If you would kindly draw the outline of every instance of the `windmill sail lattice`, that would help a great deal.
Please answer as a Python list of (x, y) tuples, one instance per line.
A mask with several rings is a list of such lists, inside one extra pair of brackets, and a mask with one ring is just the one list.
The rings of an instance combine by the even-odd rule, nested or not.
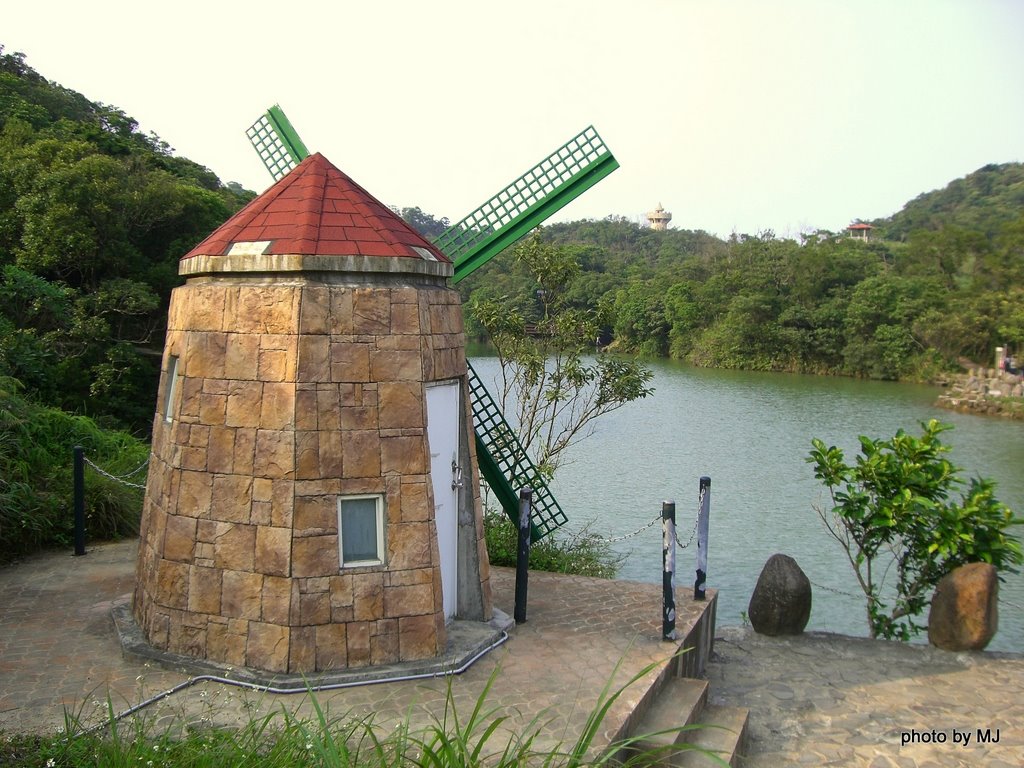
[(529, 487), (534, 489), (531, 539), (536, 541), (566, 523), (568, 519), (498, 406), (479, 378), (472, 366), (467, 362), (478, 462), (481, 471), (504, 510), (518, 510), (518, 488)]
[(520, 239), (535, 227), (620, 166), (595, 129), (590, 126), (489, 199), (481, 206), (440, 235), (434, 242), (455, 264), (454, 282), (459, 282), (500, 252)]
[[(459, 282), (620, 166), (595, 129), (590, 125), (439, 236), (433, 243), (454, 262), (453, 282)], [(469, 378), (479, 469), (513, 523), (518, 520), (518, 488), (530, 485), (534, 490), (534, 521), (532, 538), (536, 541), (567, 522), (567, 518), (494, 401), (470, 366)], [(246, 132), (274, 180), (281, 178), (310, 154), (281, 108), (275, 104)]]
[(247, 135), (253, 144), (261, 159), (275, 181), (280, 179), (308, 156), (309, 152), (279, 105), (274, 105), (255, 122), (247, 131)]

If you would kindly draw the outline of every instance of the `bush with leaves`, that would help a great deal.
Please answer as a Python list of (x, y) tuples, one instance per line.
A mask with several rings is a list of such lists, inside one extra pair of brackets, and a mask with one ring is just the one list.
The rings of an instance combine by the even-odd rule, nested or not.
[[(939, 580), (956, 567), (972, 562), (986, 562), (1011, 573), (1024, 559), (1020, 543), (1007, 530), (1024, 522), (995, 497), (993, 480), (972, 478), (959, 500), (953, 495), (965, 485), (957, 468), (944, 456), (951, 449), (940, 441), (939, 434), (953, 427), (934, 420), (922, 425), (923, 434), (919, 439), (901, 430), (889, 441), (860, 436), (861, 452), (853, 466), (846, 463), (843, 451), (816, 438), (807, 461), (814, 465), (815, 476), (827, 486), (832, 502), (831, 510), (815, 508), (828, 530), (843, 548), (865, 596), (870, 636), (907, 641), (925, 627), (914, 621), (926, 608), (930, 595)], [(895, 572), (895, 584), (885, 584), (889, 572)]]
[[(615, 553), (607, 542), (585, 527), (578, 532), (566, 534), (557, 532), (531, 544), (529, 567), (534, 570), (614, 579), (623, 558)], [(518, 544), (518, 529), (503, 512), (488, 509), (484, 517), (485, 540), (491, 565), (511, 567), (516, 567)]]
[[(78, 444), (84, 448), (87, 456), (116, 476), (127, 474), (145, 464), (149, 451), (148, 445), (126, 433), (102, 430), (89, 419), (31, 403), (20, 395), (20, 386), (16, 379), (0, 377), (0, 563), (41, 548), (68, 545), (73, 537), (72, 494), (72, 448)], [(142, 491), (87, 470), (86, 525), (90, 539), (107, 539), (137, 533), (142, 503)], [(145, 471), (139, 471), (130, 478), (134, 485), (145, 484)]]

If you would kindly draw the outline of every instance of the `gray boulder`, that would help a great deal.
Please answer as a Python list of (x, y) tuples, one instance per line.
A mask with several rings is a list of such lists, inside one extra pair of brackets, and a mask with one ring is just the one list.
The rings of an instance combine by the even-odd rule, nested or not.
[(793, 558), (782, 554), (774, 554), (767, 561), (759, 577), (748, 606), (748, 617), (755, 631), (768, 636), (801, 634), (809, 621), (812, 602), (811, 586), (807, 577)]
[(931, 644), (941, 649), (955, 651), (984, 649), (991, 640), (998, 628), (998, 581), (996, 567), (987, 563), (970, 563), (954, 570), (942, 578), (937, 585), (932, 601), (928, 622), (928, 637)]

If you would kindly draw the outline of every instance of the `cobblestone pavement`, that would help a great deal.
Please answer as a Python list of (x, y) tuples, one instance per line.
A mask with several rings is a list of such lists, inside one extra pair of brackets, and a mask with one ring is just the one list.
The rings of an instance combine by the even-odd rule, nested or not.
[(947, 768), (951, 766), (1014, 768), (1024, 765), (1024, 655), (1012, 654), (946, 652), (930, 647), (820, 633), (784, 638), (764, 637), (747, 628), (718, 628), (713, 658), (708, 670), (711, 702), (750, 708), (747, 768), (786, 766), (868, 766), (872, 768)]
[[(750, 708), (750, 747), (744, 764), (750, 768), (827, 765), (914, 768), (1024, 765), (1024, 656), (986, 653), (958, 654), (917, 646), (815, 633), (792, 638), (767, 638), (741, 628), (719, 628), (709, 672), (712, 703)], [(509, 639), (458, 677), (373, 685), (319, 694), (317, 699), (336, 716), (371, 714), (384, 727), (407, 719), (413, 726), (444, 717), (447, 697), (460, 711), (474, 703), (494, 676), (488, 703), (510, 716), (509, 727), (521, 731), (532, 723), (544, 723), (543, 740), (572, 742), (608, 680), (622, 683), (672, 650), (660, 640), (660, 588), (653, 585), (534, 573), (530, 574), (529, 622), (512, 629)], [(25, 732), (50, 730), (62, 725), (65, 706), (89, 724), (101, 720), (109, 702), (117, 713), (187, 680), (187, 675), (123, 658), (110, 615), (112, 601), (132, 591), (136, 541), (99, 545), (79, 559), (64, 553), (41, 554), (0, 570), (0, 730)], [(312, 710), (305, 695), (273, 696), (205, 681), (141, 710), (159, 726), (201, 721), (232, 724), (281, 708), (307, 716)], [(500, 567), (491, 571), (495, 604), (511, 614), (514, 577)], [(614, 727), (633, 706), (654, 670), (617, 702), (608, 722)], [(693, 605), (677, 598), (681, 618)]]
[[(527, 623), (511, 629), (509, 639), (457, 677), (377, 684), (318, 693), (317, 701), (335, 716), (372, 717), (384, 729), (407, 719), (413, 727), (444, 719), (449, 700), (461, 714), (469, 711), (494, 677), (486, 703), (508, 717), (509, 730), (520, 732), (539, 727), (538, 745), (572, 744), (609, 680), (617, 687), (652, 664), (669, 659), (674, 647), (661, 641), (661, 594), (660, 586), (536, 573), (531, 573)], [(61, 727), (65, 707), (77, 712), (85, 724), (101, 722), (109, 704), (118, 713), (187, 680), (189, 676), (122, 657), (110, 614), (112, 603), (132, 590), (137, 542), (127, 541), (94, 547), (85, 558), (53, 553), (32, 557), (0, 571), (0, 730), (30, 732)], [(141, 710), (144, 716), (156, 719), (158, 727), (199, 722), (233, 725), (281, 708), (305, 717), (315, 714), (305, 694), (271, 695), (213, 682), (201, 682)], [(605, 722), (609, 732), (622, 723), (660, 668), (648, 672), (617, 701)], [(495, 605), (512, 614), (515, 573), (497, 567), (491, 571)], [(681, 628), (687, 616), (706, 605), (677, 599)]]

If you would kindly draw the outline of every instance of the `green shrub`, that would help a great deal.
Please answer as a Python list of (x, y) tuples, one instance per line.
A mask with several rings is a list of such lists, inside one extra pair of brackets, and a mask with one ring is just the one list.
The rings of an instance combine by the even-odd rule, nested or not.
[[(126, 433), (102, 430), (90, 419), (35, 404), (20, 396), (18, 380), (0, 377), (0, 563), (38, 549), (68, 545), (73, 539), (73, 509), (72, 448), (83, 446), (86, 457), (115, 476), (127, 474), (146, 462), (149, 452), (148, 445)], [(137, 533), (142, 503), (142, 491), (105, 477), (86, 467), (86, 526), (89, 539), (108, 539)], [(141, 471), (129, 478), (134, 485), (145, 485), (145, 471)]]
[[(846, 464), (842, 450), (815, 438), (808, 461), (814, 465), (816, 477), (827, 486), (832, 504), (830, 510), (815, 509), (832, 535), (843, 547), (866, 599), (867, 615), (871, 636), (907, 640), (924, 628), (913, 620), (922, 613), (938, 580), (957, 567), (972, 562), (987, 562), (1002, 570), (1014, 572), (1024, 560), (1020, 544), (1007, 530), (1024, 522), (995, 497), (993, 481), (976, 477), (967, 484), (957, 475), (961, 470), (943, 456), (951, 449), (940, 442), (939, 433), (953, 428), (934, 419), (922, 425), (924, 433), (919, 439), (900, 430), (890, 440), (875, 440), (860, 436), (861, 452), (853, 466)], [(957, 501), (951, 495), (966, 484), (966, 490)], [(893, 574), (896, 583), (887, 585), (886, 576)]]
[[(616, 554), (608, 543), (585, 527), (578, 532), (567, 534), (556, 532), (532, 544), (529, 563), (531, 569), (536, 570), (605, 578), (614, 578), (624, 556)], [(503, 512), (488, 508), (484, 517), (485, 536), (490, 563), (497, 566), (515, 567), (517, 558), (518, 530)]]

